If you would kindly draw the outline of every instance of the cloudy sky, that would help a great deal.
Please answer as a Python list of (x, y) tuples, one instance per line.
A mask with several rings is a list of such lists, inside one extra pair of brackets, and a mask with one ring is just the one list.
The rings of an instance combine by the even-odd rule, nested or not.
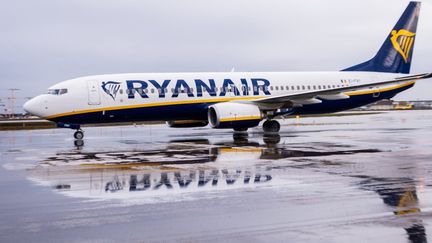
[[(17, 105), (23, 104), (25, 97), (32, 97), (44, 92), (51, 85), (70, 78), (95, 74), (137, 72), (175, 72), (228, 71), (235, 67), (235, 71), (316, 71), (339, 70), (367, 60), (374, 55), (409, 2), (404, 0), (364, 0), (360, 1), (330, 0), (289, 1), (285, 0), (228, 0), (208, 1), (188, 0), (162, 1), (129, 0), (117, 1), (98, 0), (54, 1), (4, 1), (0, 10), (0, 83), (0, 105), (9, 103), (5, 97), (10, 95), (9, 88), (19, 88)], [(411, 71), (417, 73), (432, 72), (432, 0), (423, 1), (419, 22)], [(414, 88), (399, 95), (396, 99), (432, 99), (432, 80), (426, 80), (417, 84)]]

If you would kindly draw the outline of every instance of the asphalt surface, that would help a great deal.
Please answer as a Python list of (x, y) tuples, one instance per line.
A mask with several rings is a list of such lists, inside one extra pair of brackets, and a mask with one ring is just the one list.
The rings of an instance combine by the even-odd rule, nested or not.
[(432, 111), (395, 111), (387, 113), (352, 116), (291, 119), (283, 122), (280, 136), (266, 136), (258, 129), (252, 129), (248, 136), (233, 136), (231, 131), (206, 128), (174, 129), (159, 125), (86, 128), (84, 144), (74, 141), (71, 130), (57, 129), (0, 132), (0, 242), (264, 242), (428, 242), (432, 219)]

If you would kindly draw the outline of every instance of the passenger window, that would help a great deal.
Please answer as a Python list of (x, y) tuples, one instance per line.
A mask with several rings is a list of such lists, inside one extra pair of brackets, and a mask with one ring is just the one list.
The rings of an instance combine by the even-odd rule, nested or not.
[(120, 89), (119, 92), (121, 94), (123, 94), (123, 89)]
[(308, 84), (307, 89), (310, 90), (311, 88), (310, 84), (309, 86)]
[(298, 84), (297, 89), (298, 90), (300, 90), (300, 86)]
[(275, 90), (278, 91), (279, 89), (279, 87), (277, 86), (275, 86)]
[(283, 90), (284, 90), (284, 86), (280, 86), (280, 89)]
[(305, 90), (305, 86), (303, 84), (302, 89)]
[(151, 92), (152, 93), (154, 93), (154, 89), (152, 87)]
[(316, 90), (316, 86), (314, 84), (313, 86), (313, 90)]

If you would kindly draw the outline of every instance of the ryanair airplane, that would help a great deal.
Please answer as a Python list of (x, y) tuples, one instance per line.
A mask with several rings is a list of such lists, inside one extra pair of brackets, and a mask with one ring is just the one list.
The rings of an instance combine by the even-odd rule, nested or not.
[(196, 127), (209, 125), (213, 128), (226, 128), (242, 131), (258, 126), (262, 120), (264, 132), (279, 132), (280, 126), (276, 119), (290, 115), (314, 114), (336, 112), (358, 107), (384, 99), (388, 99), (405, 90), (413, 87), (416, 81), (432, 77), (432, 73), (409, 75), (420, 8), (420, 2), (410, 2), (408, 6), (386, 39), (376, 55), (370, 60), (337, 72), (249, 72), (207, 73), (139, 73), (90, 76), (63, 81), (49, 88), (48, 92), (32, 99), (24, 104), (25, 111), (42, 118), (56, 122), (58, 126), (76, 130), (74, 137), (81, 140), (84, 136), (80, 126), (84, 124), (144, 121), (166, 121), (170, 127)]

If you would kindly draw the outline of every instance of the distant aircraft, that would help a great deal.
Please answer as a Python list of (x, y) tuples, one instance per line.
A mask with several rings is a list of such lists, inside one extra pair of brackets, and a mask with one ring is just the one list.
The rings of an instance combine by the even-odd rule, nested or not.
[(166, 121), (170, 127), (194, 127), (205, 126), (209, 123), (212, 128), (229, 128), (238, 131), (245, 131), (249, 128), (258, 126), (263, 119), (263, 132), (279, 133), (280, 125), (275, 119), (290, 115), (298, 115), (336, 112), (358, 107), (384, 99), (388, 99), (405, 90), (413, 87), (416, 81), (432, 77), (432, 73), (409, 75), (420, 8), (420, 2), (410, 2), (408, 6), (374, 57), (368, 61), (336, 72), (238, 72), (196, 73), (144, 73), (114, 74), (82, 77), (61, 82), (49, 88), (48, 93), (37, 96), (24, 104), (24, 110), (39, 117), (56, 122), (59, 127), (71, 128), (75, 130), (74, 137), (81, 140), (84, 136), (80, 126), (83, 124), (146, 121)]

